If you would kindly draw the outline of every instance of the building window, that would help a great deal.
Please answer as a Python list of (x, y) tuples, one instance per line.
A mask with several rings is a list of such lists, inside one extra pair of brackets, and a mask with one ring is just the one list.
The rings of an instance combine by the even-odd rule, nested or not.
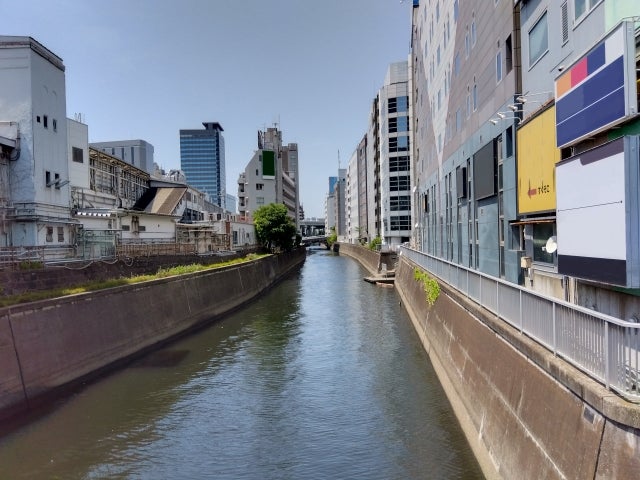
[(586, 16), (595, 6), (599, 4), (603, 0), (574, 0), (574, 8), (575, 20), (577, 21), (584, 16)]
[(48, 128), (48, 117), (49, 116), (45, 115), (43, 117), (43, 124), (44, 128)]
[(257, 183), (256, 186), (256, 190), (263, 190), (264, 184), (260, 183)]
[(536, 23), (529, 32), (529, 65), (530, 67), (536, 63), (548, 50), (548, 37), (547, 14), (546, 11)]
[(130, 226), (128, 225), (124, 225), (124, 223), (121, 227), (122, 231), (130, 231)]
[(389, 180), (389, 187), (390, 191), (405, 191), (409, 190), (410, 183), (409, 176), (398, 176), (396, 177), (391, 177)]
[(556, 256), (555, 252), (549, 254), (546, 250), (546, 244), (549, 238), (555, 235), (555, 223), (537, 223), (532, 225), (533, 235), (533, 261), (542, 263), (551, 264), (555, 263)]
[(409, 151), (409, 136), (401, 136), (399, 137), (393, 137), (389, 138), (389, 152), (391, 153), (396, 152)]
[(509, 35), (505, 42), (505, 70), (507, 75), (512, 70), (513, 66), (513, 61), (512, 40), (511, 35)]
[(409, 171), (410, 168), (409, 163), (409, 156), (400, 156), (396, 157), (389, 157), (389, 172), (400, 172)]
[(41, 118), (40, 116), (36, 116), (36, 119), (37, 123), (41, 123)]
[(410, 210), (410, 196), (390, 196), (390, 211), (403, 211)]
[(476, 30), (475, 13), (472, 14), (471, 33), (471, 47), (475, 46), (477, 37), (476, 34)]
[(264, 197), (256, 197), (256, 204), (259, 205), (264, 205), (265, 201)]
[(58, 120), (54, 119), (52, 121), (52, 127), (54, 132), (57, 132), (57, 121)]
[(47, 226), (46, 229), (46, 242), (53, 242), (53, 227)]
[(388, 113), (404, 112), (408, 112), (408, 96), (404, 96), (400, 97), (388, 98)]
[(72, 161), (78, 163), (83, 163), (83, 149), (76, 147), (72, 147)]
[(390, 216), (390, 231), (410, 230), (410, 216)]
[(502, 53), (499, 49), (496, 55), (496, 83), (500, 83), (502, 79)]
[(453, 7), (453, 12), (454, 22), (456, 22), (458, 18), (459, 12), (459, 0), (454, 0)]
[(59, 243), (65, 242), (64, 241), (64, 228), (62, 227), (57, 227), (57, 239)]
[(472, 93), (473, 107), (473, 111), (476, 111), (478, 107), (477, 90), (477, 85), (475, 82), (475, 77), (474, 79), (474, 83)]
[(49, 171), (45, 171), (45, 186), (47, 187), (51, 187), (52, 184), (51, 179), (51, 172)]

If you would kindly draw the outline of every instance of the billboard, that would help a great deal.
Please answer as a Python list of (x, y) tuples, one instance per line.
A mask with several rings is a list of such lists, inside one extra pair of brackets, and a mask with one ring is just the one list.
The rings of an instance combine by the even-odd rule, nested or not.
[(517, 163), (518, 185), (517, 195), (518, 203), (518, 211), (519, 215), (554, 211), (556, 207), (556, 196), (555, 165), (560, 159), (560, 150), (556, 147), (555, 130), (555, 108), (551, 107), (530, 120), (517, 130), (517, 152), (516, 159)]
[(640, 213), (638, 193), (639, 184), (638, 145), (638, 136), (626, 136), (560, 162), (556, 168), (557, 196), (557, 215), (558, 273), (609, 284), (632, 288), (640, 288)]
[(628, 117), (637, 113), (637, 93), (635, 69), (635, 43), (633, 22), (622, 22), (602, 40), (560, 74), (555, 81), (556, 127), (557, 146), (561, 148), (578, 142), (587, 137), (623, 121)]

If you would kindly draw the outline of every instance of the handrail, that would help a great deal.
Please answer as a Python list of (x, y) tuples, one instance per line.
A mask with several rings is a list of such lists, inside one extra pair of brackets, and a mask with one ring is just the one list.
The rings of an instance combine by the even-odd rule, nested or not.
[(496, 315), (556, 355), (575, 366), (608, 388), (617, 392), (630, 401), (640, 402), (640, 323), (627, 321), (527, 289), (521, 286), (413, 249), (403, 245), (400, 249), (402, 255)]

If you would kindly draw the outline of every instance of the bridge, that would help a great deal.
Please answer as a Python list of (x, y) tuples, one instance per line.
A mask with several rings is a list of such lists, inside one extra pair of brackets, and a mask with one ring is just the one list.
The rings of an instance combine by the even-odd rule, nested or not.
[(316, 245), (320, 245), (324, 246), (328, 249), (327, 238), (325, 235), (317, 235), (313, 236), (310, 236), (302, 237), (301, 241), (301, 245), (307, 246)]

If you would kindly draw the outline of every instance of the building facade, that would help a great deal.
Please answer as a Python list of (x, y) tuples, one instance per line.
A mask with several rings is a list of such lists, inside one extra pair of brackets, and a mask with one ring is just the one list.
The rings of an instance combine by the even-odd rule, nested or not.
[(0, 247), (26, 248), (31, 247), (42, 247), (51, 252), (57, 251), (62, 258), (68, 255), (76, 222), (71, 217), (69, 207), (70, 195), (68, 161), (66, 107), (65, 68), (62, 59), (30, 37), (12, 36), (0, 36), (0, 94), (2, 98), (2, 111), (0, 121), (0, 138), (2, 142), (2, 154), (0, 158)]
[(245, 168), (244, 172), (240, 174), (238, 181), (238, 211), (241, 216), (250, 217), (254, 211), (262, 206), (274, 203), (284, 204), (287, 208), (289, 216), (295, 224), (297, 230), (300, 216), (298, 166), (298, 147), (297, 143), (282, 144), (282, 132), (275, 127), (271, 127), (264, 131), (258, 131), (258, 148)]
[(180, 130), (180, 146), (181, 168), (186, 176), (188, 184), (206, 193), (212, 203), (225, 208), (226, 196), (225, 151), (225, 146), (222, 126), (216, 122), (203, 122), (204, 129)]
[(130, 164), (153, 175), (155, 169), (154, 162), (154, 146), (143, 140), (138, 139), (136, 140), (129, 140), (98, 142), (94, 142), (90, 144), (91, 147), (117, 157)]

